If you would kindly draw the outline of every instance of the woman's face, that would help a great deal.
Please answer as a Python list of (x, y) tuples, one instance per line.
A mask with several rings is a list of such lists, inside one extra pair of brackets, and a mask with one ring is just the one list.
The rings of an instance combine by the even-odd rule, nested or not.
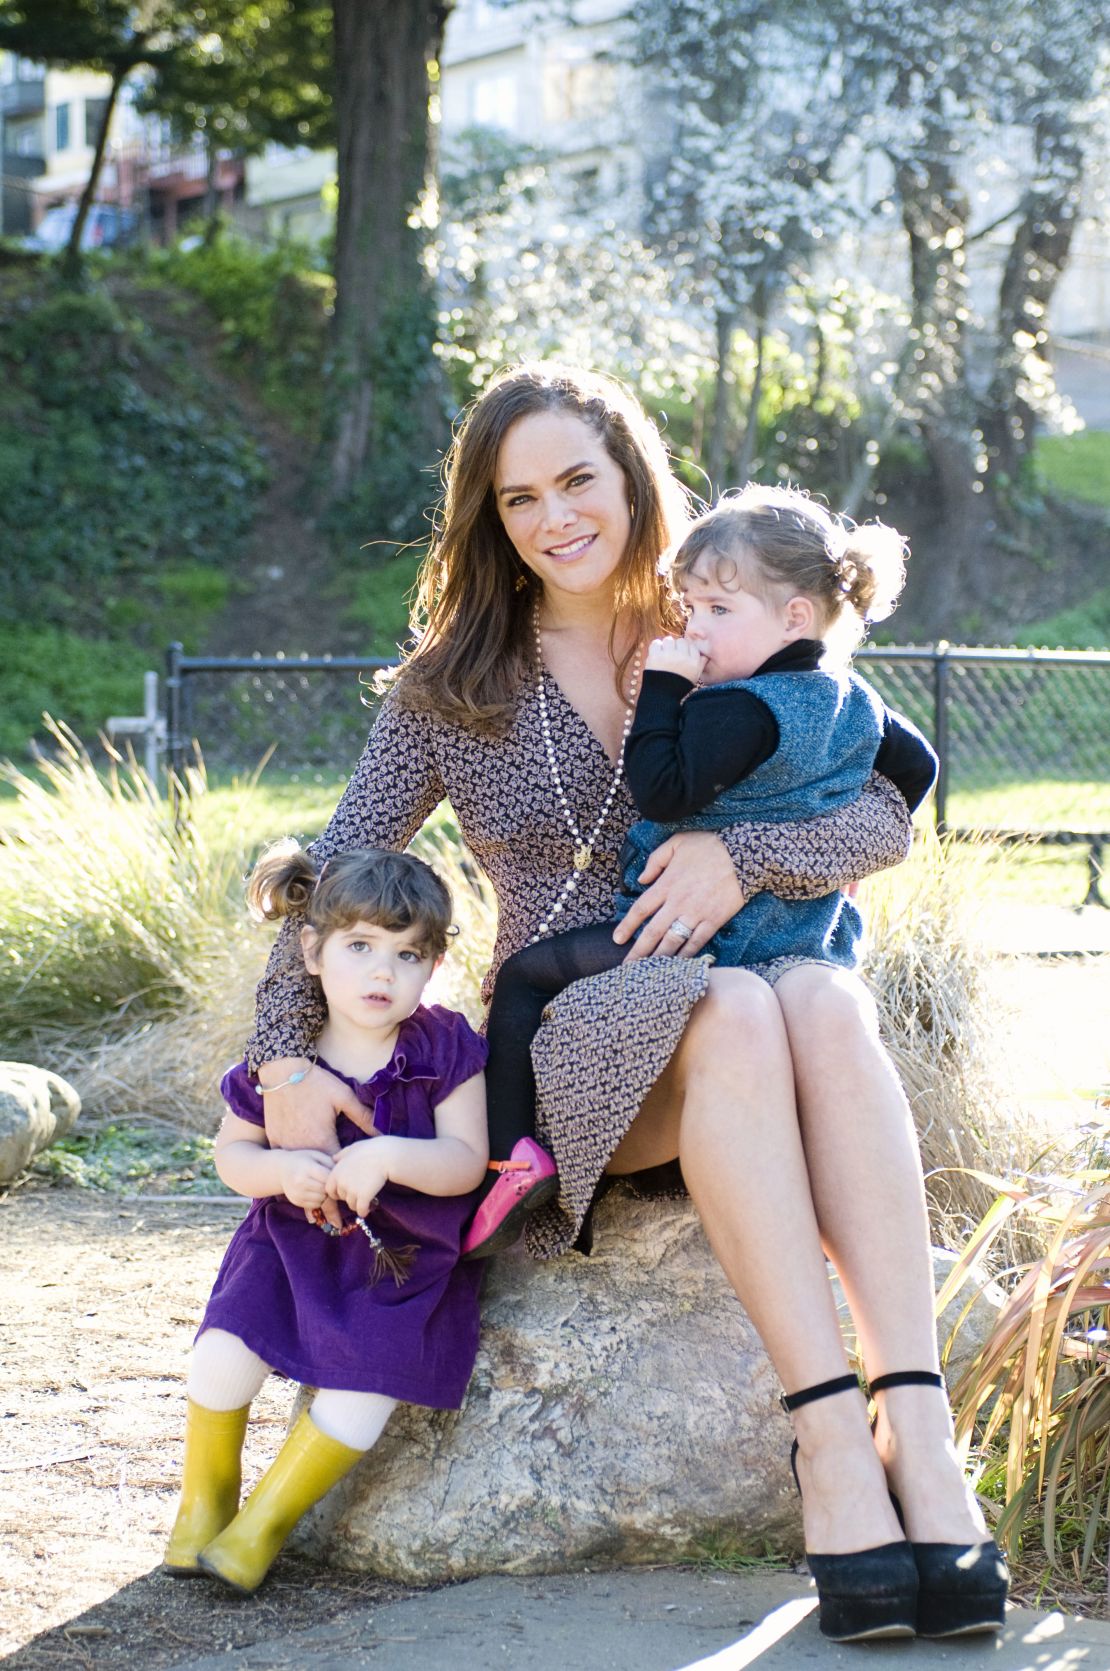
[(518, 420), (507, 433), (499, 450), (493, 487), (500, 519), (522, 563), (541, 580), (545, 590), (581, 596), (612, 592), (614, 579), (630, 538), (631, 526), (628, 484), (594, 428), (573, 413), (553, 411), (533, 414)]

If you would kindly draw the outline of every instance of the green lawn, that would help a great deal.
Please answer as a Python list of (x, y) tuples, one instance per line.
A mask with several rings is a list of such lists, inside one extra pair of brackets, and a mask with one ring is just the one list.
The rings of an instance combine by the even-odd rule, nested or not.
[(1048, 488), (1063, 497), (1073, 498), (1092, 504), (1110, 507), (1110, 432), (1084, 430), (1071, 435), (1044, 436), (1037, 441), (1033, 454), (1035, 468)]
[[(290, 835), (309, 842), (324, 829), (345, 787), (346, 779), (315, 774), (286, 775), (268, 770), (259, 777), (211, 782), (197, 810), (212, 848), (253, 855), (268, 842)], [(1056, 829), (1110, 829), (1110, 783), (1042, 778), (949, 793), (948, 824), (957, 828)], [(992, 874), (1001, 897), (1021, 902), (1075, 906), (1086, 892), (1086, 849), (1033, 846), (1002, 852)], [(0, 799), (0, 828), (17, 826), (21, 813), (13, 800)], [(923, 810), (916, 816), (919, 827), (931, 824), (931, 812)], [(450, 815), (446, 808), (437, 817), (445, 821)], [(1104, 891), (1110, 898), (1110, 877)]]

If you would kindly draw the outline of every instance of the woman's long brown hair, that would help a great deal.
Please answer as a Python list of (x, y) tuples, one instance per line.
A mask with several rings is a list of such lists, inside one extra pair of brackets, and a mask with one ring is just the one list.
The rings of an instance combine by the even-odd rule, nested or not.
[[(661, 554), (681, 534), (690, 514), (687, 496), (670, 471), (666, 451), (653, 422), (622, 387), (603, 375), (539, 362), (504, 372), (464, 413), (443, 467), (444, 495), (431, 548), (421, 568), (412, 624), (419, 641), (406, 658), (395, 687), (403, 705), (430, 711), (451, 722), (491, 731), (501, 731), (509, 722), (530, 658), (532, 613), (541, 583), (522, 565), (500, 520), (493, 489), (497, 460), (506, 433), (521, 419), (542, 412), (567, 412), (593, 428), (626, 480), (631, 508), (631, 532), (617, 573), (614, 618), (610, 641), (620, 691), (636, 644), (668, 630), (682, 630), (682, 621), (658, 567)], [(618, 660), (615, 647), (618, 622), (633, 628), (630, 646)]]

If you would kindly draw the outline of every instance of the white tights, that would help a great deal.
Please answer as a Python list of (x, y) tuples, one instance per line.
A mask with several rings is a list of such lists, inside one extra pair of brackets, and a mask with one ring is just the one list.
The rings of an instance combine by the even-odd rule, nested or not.
[[(271, 1372), (270, 1367), (235, 1335), (214, 1328), (205, 1330), (195, 1345), (187, 1385), (188, 1396), (194, 1403), (212, 1411), (232, 1411), (250, 1404)], [(358, 1451), (369, 1450), (378, 1439), (398, 1401), (377, 1393), (319, 1389), (311, 1405), (312, 1423), (328, 1436)]]

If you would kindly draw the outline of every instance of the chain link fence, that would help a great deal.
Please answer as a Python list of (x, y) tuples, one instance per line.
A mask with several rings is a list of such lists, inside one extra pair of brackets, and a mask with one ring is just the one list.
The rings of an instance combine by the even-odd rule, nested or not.
[[(961, 836), (987, 829), (1003, 841), (1038, 840), (1086, 847), (1089, 873), (1088, 899), (1097, 900), (1104, 845), (1110, 841), (1110, 653), (956, 648), (941, 646), (866, 648), (856, 661), (889, 705), (907, 714), (933, 742), (941, 762), (936, 798), (936, 824)], [(188, 658), (176, 644), (168, 653), (166, 691), (167, 748), (170, 767), (180, 773), (197, 741), (211, 775), (248, 774), (266, 757), (269, 771), (294, 779), (337, 779), (353, 768), (379, 704), (373, 675), (391, 664), (381, 659), (344, 657)]]

